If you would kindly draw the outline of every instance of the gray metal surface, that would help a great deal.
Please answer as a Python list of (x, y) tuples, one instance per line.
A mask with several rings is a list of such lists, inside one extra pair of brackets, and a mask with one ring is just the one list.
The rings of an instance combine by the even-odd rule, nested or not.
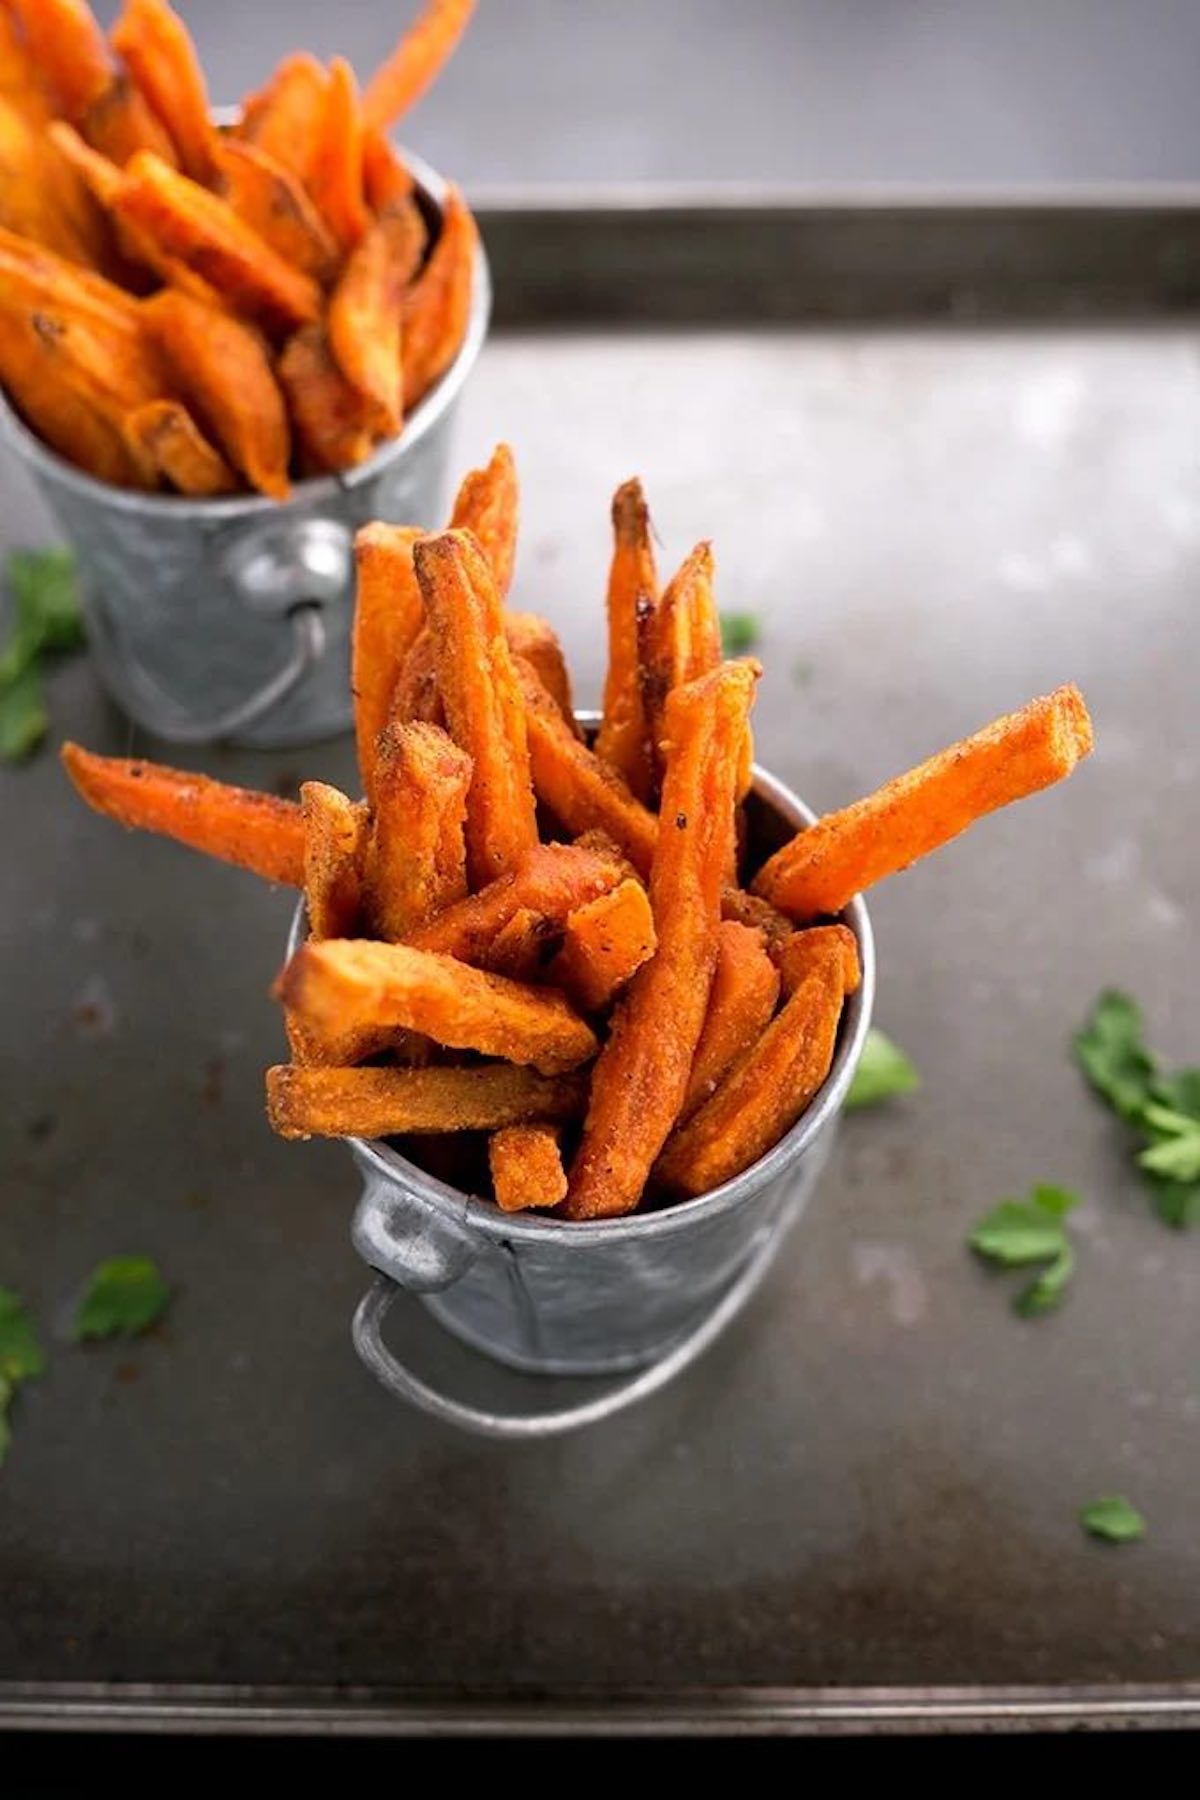
[[(721, 605), (762, 621), (758, 756), (819, 808), (836, 805), (1023, 698), (1076, 677), (1095, 711), (1099, 750), (1066, 786), (996, 818), (875, 896), (880, 1020), (922, 1066), (921, 1094), (847, 1123), (818, 1195), (750, 1308), (691, 1376), (609, 1426), (542, 1446), (481, 1445), (397, 1406), (356, 1363), (345, 1326), (363, 1279), (348, 1238), (356, 1182), (340, 1146), (275, 1142), (262, 1119), (261, 1072), (283, 1043), (266, 987), (279, 962), (292, 898), (154, 840), (124, 836), (72, 803), (50, 757), (0, 777), (1, 1278), (30, 1296), (51, 1344), (49, 1373), (21, 1393), (0, 1493), (0, 1679), (367, 1686), (417, 1720), (413, 1691), (437, 1694), (426, 1717), (495, 1717), (507, 1691), (653, 1692), (691, 1688), (688, 1718), (1032, 1719), (1178, 1714), (1200, 1676), (1197, 1344), (1200, 1238), (1176, 1238), (1152, 1218), (1111, 1123), (1083, 1091), (1065, 1040), (1100, 985), (1120, 981), (1139, 995), (1164, 1055), (1197, 1059), (1195, 615), (1200, 573), (1200, 362), (1190, 329), (1044, 333), (787, 331), (497, 338), (464, 398), (457, 449), (465, 466), (511, 435), (524, 479), (524, 532), (514, 602), (547, 610), (565, 637), (584, 705), (598, 694), (608, 497), (619, 479), (642, 473), (669, 561), (703, 534), (715, 539)], [(1079, 1270), (1061, 1314), (1025, 1323), (963, 1248), (969, 1224), (997, 1198), (1050, 1178), (1080, 1187)], [(71, 1291), (101, 1255), (151, 1252), (179, 1290), (163, 1328), (139, 1345), (72, 1349), (65, 1338)], [(403, 1316), (405, 1352), (486, 1404), (540, 1402), (538, 1380), (487, 1370), (411, 1304)], [(286, 788), (302, 773), (352, 781), (349, 743), (284, 754), (206, 752), (187, 760), (232, 778)], [(55, 726), (98, 748), (143, 750), (78, 662), (52, 682)], [(1083, 1539), (1075, 1510), (1101, 1491), (1125, 1491), (1149, 1517), (1148, 1540), (1116, 1551)], [(4, 538), (30, 541), (32, 506), (6, 474)], [(282, 1717), (279, 1693), (258, 1697), (260, 1718)], [(972, 1691), (930, 1700), (930, 1683)]]

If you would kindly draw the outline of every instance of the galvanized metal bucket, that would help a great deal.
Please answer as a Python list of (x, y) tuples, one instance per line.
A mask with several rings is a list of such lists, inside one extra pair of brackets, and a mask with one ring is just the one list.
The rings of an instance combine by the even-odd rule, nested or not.
[[(102, 682), (123, 710), (149, 733), (180, 744), (224, 740), (266, 748), (315, 741), (350, 726), (349, 646), (353, 593), (352, 539), (358, 525), (374, 519), (433, 526), (441, 521), (447, 487), (450, 426), (459, 394), (485, 340), (491, 305), (490, 275), (481, 249), (466, 336), (453, 366), (409, 416), (400, 435), (360, 466), (337, 475), (300, 482), (283, 504), (262, 496), (201, 500), (124, 491), (84, 474), (43, 445), (0, 396), (0, 430), (15, 455), (28, 469), (77, 555), (89, 641)], [(418, 182), (436, 204), (445, 195), (444, 181), (417, 158), (404, 154)]]
[[(541, 1438), (596, 1422), (661, 1388), (708, 1347), (753, 1294), (810, 1196), (831, 1149), (838, 1117), (870, 1024), (874, 985), (873, 939), (865, 904), (856, 899), (845, 916), (859, 943), (863, 982), (846, 1006), (830, 1076), (800, 1121), (764, 1158), (722, 1187), (667, 1209), (605, 1221), (573, 1223), (534, 1214), (514, 1215), (444, 1184), (382, 1141), (349, 1140), (364, 1185), (353, 1226), (354, 1246), (380, 1277), (357, 1309), (352, 1331), (359, 1356), (389, 1390), (441, 1419), (492, 1438)], [(617, 1375), (623, 1377), (596, 1400), (524, 1416), (483, 1410), (437, 1391), (400, 1362), (384, 1342), (382, 1327), (400, 1289), (419, 1294), (434, 1317), (455, 1336), (504, 1365), (546, 1375)], [(813, 814), (782, 784), (757, 767), (753, 786), (764, 811), (780, 828), (777, 840), (813, 820)], [(301, 941), (305, 928), (302, 907), (294, 924), (291, 949)]]

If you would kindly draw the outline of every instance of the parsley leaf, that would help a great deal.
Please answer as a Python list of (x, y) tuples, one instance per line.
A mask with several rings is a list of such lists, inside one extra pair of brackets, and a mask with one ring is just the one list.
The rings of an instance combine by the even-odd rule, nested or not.
[(45, 1366), (45, 1356), (21, 1299), (15, 1291), (0, 1286), (0, 1465), (4, 1462), (12, 1437), (9, 1413), (13, 1399), (20, 1384), (43, 1373)]
[(1134, 1541), (1145, 1537), (1147, 1528), (1144, 1517), (1125, 1499), (1119, 1496), (1103, 1496), (1080, 1508), (1079, 1519), (1084, 1530), (1091, 1535), (1116, 1543)]
[(11, 680), (0, 685), (0, 761), (19, 762), (33, 752), (46, 734), (49, 723), (44, 701), (42, 680), (38, 667), (33, 663), (25, 667)]
[(1032, 1281), (1015, 1295), (1012, 1306), (1023, 1317), (1035, 1316), (1053, 1309), (1059, 1305), (1074, 1268), (1074, 1255), (1064, 1224), (1065, 1215), (1078, 1203), (1078, 1196), (1069, 1190), (1044, 1183), (1033, 1188), (1028, 1200), (1003, 1200), (977, 1223), (966, 1241), (977, 1254), (1002, 1267), (1022, 1267), (1041, 1263), (1045, 1265)]
[(1132, 1000), (1112, 989), (1101, 994), (1084, 1026), (1073, 1040), (1076, 1057), (1090, 1083), (1140, 1136), (1135, 1158), (1151, 1193), (1156, 1212), (1165, 1224), (1181, 1230), (1200, 1218), (1200, 1069), (1192, 1068), (1165, 1074), (1144, 1043), (1140, 1012)]
[(7, 640), (0, 656), (0, 761), (18, 761), (29, 755), (45, 735), (48, 725), (41, 680), (42, 657), (74, 649), (84, 641), (72, 557), (68, 550), (18, 551), (9, 558), (5, 570), (12, 597), (12, 614)]
[(913, 1092), (920, 1086), (920, 1079), (914, 1064), (900, 1048), (882, 1032), (873, 1027), (868, 1031), (861, 1058), (851, 1083), (844, 1105), (847, 1110), (869, 1106), (895, 1096)]
[(1140, 1011), (1129, 997), (1113, 989), (1100, 994), (1086, 1023), (1072, 1040), (1077, 1060), (1093, 1087), (1126, 1119), (1135, 1120), (1151, 1093), (1150, 1079), (1156, 1066), (1144, 1043)]
[(744, 612), (720, 613), (720, 625), (723, 653), (727, 658), (745, 655), (756, 647), (760, 634), (760, 623), (755, 614)]
[(93, 1270), (75, 1314), (74, 1333), (77, 1339), (106, 1337), (118, 1334), (136, 1336), (147, 1330), (161, 1315), (169, 1301), (171, 1291), (152, 1259), (141, 1256), (123, 1256), (104, 1260)]
[(1142, 1122), (1152, 1135), (1154, 1141), (1137, 1158), (1140, 1167), (1178, 1182), (1187, 1183), (1200, 1180), (1200, 1119), (1196, 1119), (1152, 1102), (1143, 1109)]

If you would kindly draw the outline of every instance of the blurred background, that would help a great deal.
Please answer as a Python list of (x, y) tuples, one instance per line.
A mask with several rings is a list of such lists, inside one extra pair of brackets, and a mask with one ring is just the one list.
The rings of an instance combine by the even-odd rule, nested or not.
[[(406, 133), (435, 166), (453, 170), (470, 191), (535, 184), (744, 183), (782, 187), (853, 184), (1030, 186), (1043, 183), (1187, 181), (1200, 177), (1200, 113), (1195, 92), (1200, 63), (1200, 6), (1193, 0), (790, 0), (484, 0), (445, 78), (406, 120)], [(415, 9), (396, 0), (181, 0), (180, 8), (198, 43), (216, 102), (230, 102), (261, 81), (281, 54), (300, 43), (322, 57), (341, 51), (362, 72), (379, 62)], [(94, 10), (108, 24), (119, 0), (101, 0)]]

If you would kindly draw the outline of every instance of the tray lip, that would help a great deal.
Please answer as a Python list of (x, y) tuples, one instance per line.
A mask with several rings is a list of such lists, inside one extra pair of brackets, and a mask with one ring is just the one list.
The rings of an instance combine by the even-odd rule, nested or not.
[(476, 1692), (362, 1687), (320, 1688), (279, 1686), (110, 1683), (0, 1683), (0, 1730), (283, 1736), (612, 1735), (863, 1735), (1135, 1729), (1195, 1729), (1200, 1723), (1200, 1681), (1160, 1684), (795, 1688), (769, 1686), (618, 1691), (601, 1689)]
[(491, 215), (524, 215), (532, 218), (623, 213), (632, 216), (694, 214), (810, 216), (885, 214), (957, 215), (962, 213), (1052, 215), (1066, 212), (1152, 216), (1165, 212), (1186, 215), (1200, 212), (1200, 181), (1052, 183), (1023, 187), (996, 183), (957, 187), (935, 183), (903, 185), (863, 182), (838, 184), (769, 184), (735, 181), (719, 183), (667, 182), (649, 183), (477, 184), (468, 193), (472, 208), (484, 222)]

